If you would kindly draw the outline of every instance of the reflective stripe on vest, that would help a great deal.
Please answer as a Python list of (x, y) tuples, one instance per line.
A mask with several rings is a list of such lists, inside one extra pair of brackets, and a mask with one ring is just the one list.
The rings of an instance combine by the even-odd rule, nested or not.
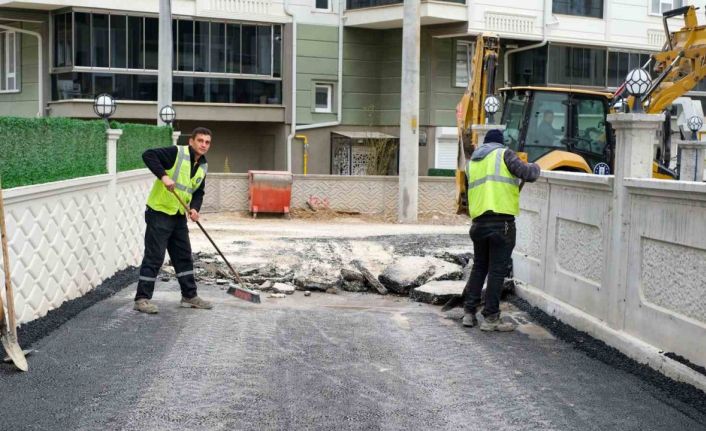
[(473, 219), (489, 211), (499, 214), (519, 215), (519, 180), (510, 173), (504, 162), (505, 149), (499, 148), (492, 151), (484, 158), (480, 160), (471, 160), (467, 165), (466, 173), (468, 180), (468, 203), (469, 215)]

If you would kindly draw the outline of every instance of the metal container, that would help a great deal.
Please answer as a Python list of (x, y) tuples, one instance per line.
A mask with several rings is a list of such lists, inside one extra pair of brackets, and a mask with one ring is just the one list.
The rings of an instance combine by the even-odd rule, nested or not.
[(292, 173), (285, 171), (252, 171), (248, 171), (249, 187), (249, 208), (252, 215), (256, 217), (258, 213), (282, 213), (288, 216), (291, 203), (291, 194), (293, 178)]

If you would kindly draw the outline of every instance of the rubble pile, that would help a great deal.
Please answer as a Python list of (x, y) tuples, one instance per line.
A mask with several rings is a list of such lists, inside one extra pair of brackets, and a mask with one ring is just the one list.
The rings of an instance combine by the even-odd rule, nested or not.
[[(285, 263), (280, 259), (254, 264), (240, 265), (237, 269), (245, 288), (271, 293), (271, 298), (284, 298), (298, 290), (309, 296), (313, 292), (335, 294), (341, 291), (360, 293), (390, 294), (408, 296), (415, 301), (441, 305), (455, 296), (461, 295), (472, 266), (472, 255), (468, 253), (457, 253), (443, 251), (425, 256), (396, 256), (382, 267), (368, 264), (360, 259), (337, 261), (313, 258), (301, 261), (289, 260)], [(236, 282), (218, 255), (197, 252), (194, 257), (194, 269), (197, 282), (219, 286), (224, 290)], [(174, 269), (168, 264), (163, 267), (161, 277), (164, 281), (174, 278)], [(507, 282), (504, 294), (512, 290), (512, 283)]]

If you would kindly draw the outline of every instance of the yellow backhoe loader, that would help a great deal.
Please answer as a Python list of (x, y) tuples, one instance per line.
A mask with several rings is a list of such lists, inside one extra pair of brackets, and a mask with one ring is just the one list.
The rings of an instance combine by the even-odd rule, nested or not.
[[(667, 40), (661, 52), (653, 54), (643, 69), (651, 68), (656, 75), (641, 102), (626, 94), (624, 83), (615, 93), (555, 87), (538, 87), (528, 86), (503, 88), (499, 90), (503, 103), (501, 123), (506, 127), (504, 133), (505, 143), (527, 161), (538, 163), (544, 170), (557, 170), (607, 174), (612, 171), (615, 144), (613, 131), (605, 118), (609, 113), (632, 108), (636, 103), (641, 103), (647, 113), (662, 113), (678, 98), (694, 88), (706, 76), (706, 26), (699, 26), (695, 6), (686, 6), (663, 13), (663, 23)], [(471, 77), (463, 97), (457, 107), (457, 123), (459, 138), (458, 164), (456, 173), (458, 213), (466, 212), (466, 187), (464, 176), (466, 162), (478, 140), (471, 129), (472, 124), (485, 124), (484, 99), (494, 91), (494, 80), (499, 50), (499, 38), (492, 35), (477, 36)], [(668, 167), (671, 157), (669, 119), (666, 119), (662, 143), (656, 150), (653, 171), (653, 178), (674, 179), (677, 174)], [(669, 31), (667, 19), (680, 15), (684, 17), (684, 27), (674, 32)]]

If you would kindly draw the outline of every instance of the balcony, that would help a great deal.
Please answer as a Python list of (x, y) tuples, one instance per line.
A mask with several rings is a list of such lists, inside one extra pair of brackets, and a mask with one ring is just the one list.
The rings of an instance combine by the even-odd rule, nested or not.
[[(386, 29), (401, 28), (403, 19), (403, 0), (347, 0), (345, 13), (346, 21), (346, 26), (376, 29)], [(420, 13), (421, 25), (429, 25), (468, 22), (467, 11), (465, 0), (422, 0)]]

